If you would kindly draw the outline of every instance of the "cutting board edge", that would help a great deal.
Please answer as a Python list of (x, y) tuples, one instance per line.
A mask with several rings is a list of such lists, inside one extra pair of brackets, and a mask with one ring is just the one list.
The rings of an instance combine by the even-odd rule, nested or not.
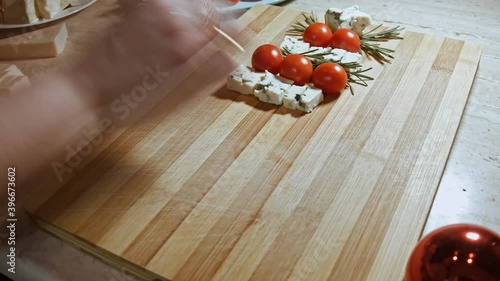
[(99, 260), (117, 269), (122, 270), (142, 280), (153, 281), (172, 281), (165, 278), (122, 258), (121, 257), (102, 248), (94, 245), (88, 241), (68, 232), (68, 231), (61, 229), (37, 216), (37, 215), (29, 212), (28, 215), (42, 230), (58, 239), (67, 242), (79, 250), (87, 253)]

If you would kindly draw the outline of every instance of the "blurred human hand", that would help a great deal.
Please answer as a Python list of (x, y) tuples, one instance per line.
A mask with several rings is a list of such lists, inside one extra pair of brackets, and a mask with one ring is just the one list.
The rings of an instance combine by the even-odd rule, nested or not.
[[(97, 45), (71, 72), (78, 80), (79, 85), (86, 89), (88, 93), (97, 93), (97, 100), (114, 98), (120, 92), (126, 91), (138, 83), (144, 77), (145, 67), (160, 68), (167, 72), (171, 69), (185, 62), (195, 54), (217, 34), (214, 27), (220, 26), (220, 19), (216, 6), (228, 5), (227, 0), (193, 0), (189, 1), (181, 0), (121, 0), (120, 4), (124, 12), (123, 20), (109, 35), (103, 43)], [(226, 61), (219, 65), (229, 65)]]
[[(119, 119), (117, 125), (128, 124), (138, 119), (167, 93), (162, 87), (166, 85), (172, 88), (189, 76), (198, 91), (204, 91), (207, 84), (220, 83), (223, 76), (232, 70), (234, 63), (231, 56), (219, 51), (217, 40), (211, 41), (217, 33), (215, 27), (220, 25), (220, 17), (212, 0), (119, 0), (123, 13), (117, 12), (121, 20), (107, 35), (104, 40), (100, 42), (74, 64), (61, 66), (33, 80), (31, 86), (0, 101), (0, 160), (0, 170), (4, 171), (10, 166), (17, 167), (22, 173), (22, 178), (17, 180), (19, 187), (16, 199), (17, 216), (21, 215), (23, 201), (27, 193), (36, 186), (43, 190), (46, 186), (39, 182), (54, 172), (52, 164), (63, 163), (69, 159), (67, 148), (82, 150), (89, 145), (92, 139), (81, 132), (102, 132), (102, 121)], [(140, 104), (136, 103), (127, 108), (135, 111), (123, 119), (113, 111), (113, 102), (129, 102), (131, 90), (147, 82), (152, 82), (141, 88), (145, 92)], [(162, 82), (152, 80), (151, 69), (161, 76), (169, 72), (174, 74)], [(5, 198), (6, 189), (0, 192), (0, 198)], [(190, 96), (191, 93), (178, 93), (178, 96)], [(181, 99), (177, 98), (174, 105), (178, 105)]]

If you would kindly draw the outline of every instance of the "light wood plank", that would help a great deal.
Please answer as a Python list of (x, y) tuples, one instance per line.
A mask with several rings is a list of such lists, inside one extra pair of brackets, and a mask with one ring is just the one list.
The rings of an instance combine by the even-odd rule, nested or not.
[[(396, 48), (393, 64), (382, 66), (372, 61), (365, 61), (375, 79), (366, 87), (355, 87), (355, 97), (345, 93), (338, 98), (330, 97), (310, 115), (298, 114), (281, 107), (261, 103), (255, 97), (241, 96), (224, 89), (224, 79), (213, 81), (208, 88), (198, 89), (188, 78), (210, 81), (211, 77), (199, 77), (210, 65), (199, 64), (197, 69), (185, 69), (180, 82), (162, 91), (171, 91), (153, 111), (160, 116), (136, 124), (116, 137), (116, 142), (94, 160), (98, 165), (88, 167), (76, 178), (33, 211), (33, 216), (52, 232), (68, 239), (76, 238), (78, 245), (107, 259), (114, 259), (137, 274), (145, 272), (169, 280), (389, 280), (402, 278), (402, 266), (414, 240), (420, 235), (458, 126), (477, 67), (481, 49), (474, 44), (406, 31), (405, 40), (389, 42), (386, 46)], [(249, 51), (266, 42), (279, 44), (288, 25), (299, 17), (299, 12), (260, 5), (246, 14), (243, 21), (255, 35), (242, 45)], [(168, 113), (162, 112), (158, 106), (170, 107), (184, 92), (193, 92), (194, 97)], [(242, 62), (248, 64), (252, 52), (240, 54), (228, 50)], [(205, 62), (216, 60), (220, 53), (214, 52)], [(386, 271), (387, 266), (395, 264), (397, 268)], [(398, 237), (408, 237), (394, 244)]]

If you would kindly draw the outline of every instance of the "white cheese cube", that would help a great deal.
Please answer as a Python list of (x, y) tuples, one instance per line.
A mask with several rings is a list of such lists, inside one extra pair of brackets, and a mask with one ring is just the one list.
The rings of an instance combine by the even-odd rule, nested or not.
[(283, 102), (283, 97), (285, 93), (292, 85), (293, 81), (288, 80), (277, 76), (270, 76), (273, 74), (267, 73), (265, 74), (270, 74), (262, 81), (258, 83), (254, 91), (254, 94), (260, 101), (278, 105), (281, 105)]
[(280, 45), (280, 49), (286, 49), (290, 51), (294, 48), (296, 43), (297, 43), (298, 39), (295, 38), (290, 36), (285, 36), (284, 40), (283, 41)]
[(266, 73), (259, 73), (253, 72), (244, 65), (239, 65), (227, 78), (227, 86), (226, 84), (227, 89), (238, 92), (242, 94), (248, 95), (252, 95), (254, 90), (256, 86), (264, 77)]
[(307, 85), (303, 86), (292, 85), (286, 92), (284, 95), (283, 100), (283, 104), (286, 108), (294, 110), (298, 109), (297, 108), (298, 102), (297, 98), (301, 98), (299, 96), (305, 92), (305, 91), (308, 87)]
[(308, 113), (312, 112), (313, 108), (323, 101), (324, 98), (321, 90), (313, 87), (305, 86), (305, 90), (301, 93), (302, 89), (293, 88), (288, 91), (284, 98), (283, 102), (286, 108), (294, 110), (299, 110)]
[(330, 47), (322, 48), (324, 47), (310, 47), (308, 55), (320, 54), (324, 54), (332, 52)]
[(242, 79), (240, 76), (232, 75), (228, 75), (227, 78), (226, 88), (229, 90), (233, 91), (240, 92), (242, 91), (243, 85)]
[(361, 63), (362, 57), (362, 55), (358, 53), (346, 52), (343, 56), (341, 62), (344, 63), (355, 63), (353, 62)]
[(250, 95), (254, 94), (253, 93), (255, 88), (259, 82), (261, 82), (264, 77), (264, 73), (263, 73), (249, 72), (251, 73), (244, 74), (242, 78), (242, 91), (240, 91), (241, 94)]
[(346, 8), (344, 10), (336, 8), (329, 8), (325, 14), (325, 23), (334, 31), (340, 28), (346, 28), (351, 29), (357, 33), (358, 35), (362, 35), (365, 28), (371, 24), (371, 19), (369, 15), (365, 13), (360, 11), (358, 6), (357, 5)]
[(70, 1), (68, 0), (36, 0), (35, 4), (37, 12), (38, 17), (44, 19), (51, 19), (54, 15), (63, 10), (70, 5)]
[(295, 54), (299, 54), (305, 52), (309, 50), (310, 44), (299, 40), (296, 38), (289, 36), (285, 36), (284, 40), (280, 45), (280, 49), (287, 49), (290, 53)]
[(16, 35), (6, 38), (0, 40), (0, 60), (11, 60), (35, 58), (39, 58), (56, 57), (64, 51), (68, 36), (68, 31), (65, 23), (49, 26), (40, 29), (37, 28), (29, 32)]
[(330, 61), (344, 63), (344, 64), (349, 63), (353, 63), (358, 62), (356, 63), (361, 63), (362, 59), (362, 55), (358, 53), (356, 53), (348, 52), (342, 49), (334, 49), (330, 51), (330, 54), (323, 56), (324, 60), (328, 60)]
[(326, 60), (336, 62), (341, 61), (343, 57), (346, 52), (345, 50), (341, 49), (334, 49), (329, 52), (332, 54), (325, 55), (324, 58)]
[(233, 75), (241, 77), (243, 76), (241, 75), (252, 72), (252, 70), (248, 67), (243, 64), (241, 64), (237, 66), (237, 68), (229, 75)]
[(309, 51), (310, 45), (309, 43), (305, 43), (301, 41), (299, 41), (295, 46), (295, 47), (292, 51), (293, 54), (301, 54), (306, 52)]
[(331, 51), (341, 57), (343, 57), (347, 51), (343, 49), (336, 48)]

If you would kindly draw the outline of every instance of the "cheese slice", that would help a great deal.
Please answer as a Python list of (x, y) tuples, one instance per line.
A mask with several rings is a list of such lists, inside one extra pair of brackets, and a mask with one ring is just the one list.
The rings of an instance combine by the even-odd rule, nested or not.
[(60, 54), (64, 50), (68, 36), (68, 32), (64, 23), (62, 24), (56, 25), (30, 32), (20, 34), (0, 40), (0, 59), (15, 59), (38, 58), (55, 57)]
[(36, 16), (35, 0), (0, 0), (2, 2), (4, 22), (9, 24), (32, 23), (38, 20), (37, 14)]
[(12, 93), (20, 88), (25, 87), (30, 85), (29, 79), (14, 65), (0, 64), (0, 97), (3, 95)]
[(48, 19), (52, 18), (55, 14), (63, 10), (70, 5), (70, 0), (36, 0), (36, 8), (37, 16), (42, 19)]

